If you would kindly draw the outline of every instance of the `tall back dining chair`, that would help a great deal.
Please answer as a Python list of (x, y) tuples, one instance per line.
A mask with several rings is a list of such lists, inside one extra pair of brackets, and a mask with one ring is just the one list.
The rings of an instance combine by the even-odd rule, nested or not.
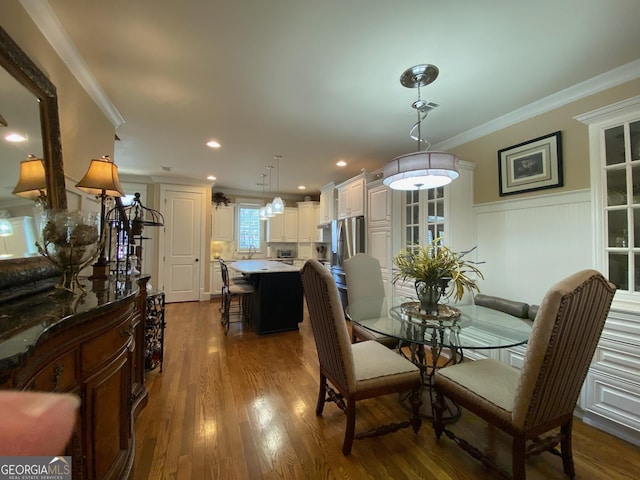
[[(572, 478), (575, 474), (571, 443), (573, 412), (608, 314), (616, 288), (595, 270), (582, 270), (570, 276), (551, 287), (543, 299), (534, 322), (522, 369), (517, 369), (492, 359), (462, 363), (441, 369), (435, 374), (434, 382), (437, 392), (436, 417), (433, 423), (437, 439), (443, 432), (484, 464), (504, 473), (491, 459), (445, 428), (442, 418), (445, 396), (512, 436), (512, 474), (515, 479), (525, 479), (525, 461), (528, 456), (548, 451), (561, 456), (565, 474)], [(558, 427), (559, 431), (543, 439), (538, 436)], [(561, 453), (555, 449), (559, 442)], [(534, 441), (527, 446), (529, 439)]]
[[(346, 279), (349, 304), (352, 304), (359, 299), (372, 299), (371, 305), (372, 315), (379, 314), (378, 305), (377, 301), (385, 298), (385, 290), (379, 262), (376, 258), (364, 253), (359, 253), (344, 261), (343, 265)], [(351, 322), (352, 340), (353, 344), (361, 340), (374, 340), (379, 342), (388, 347), (392, 348), (398, 346), (398, 340), (378, 333), (367, 330), (356, 323)]]
[[(320, 371), (319, 392), (315, 415), (322, 415), (326, 400), (332, 401), (347, 414), (347, 420), (342, 451), (345, 456), (351, 453), (353, 440), (390, 433), (409, 426), (417, 433), (421, 424), (419, 409), (421, 403), (419, 392), (422, 382), (419, 369), (409, 361), (375, 341), (367, 341), (351, 344), (337, 287), (331, 273), (316, 260), (308, 260), (301, 271), (302, 281), (318, 355)], [(410, 392), (412, 414), (410, 420), (386, 425), (355, 435), (356, 411), (356, 401), (399, 392)]]
[[(223, 259), (219, 259), (221, 270), (222, 279), (221, 320), (224, 330), (225, 335), (227, 334), (230, 326), (232, 316), (240, 318), (238, 321), (250, 320), (250, 296), (255, 290), (254, 286), (248, 282), (234, 282), (230, 277), (228, 267)], [(234, 309), (233, 299), (238, 300)]]

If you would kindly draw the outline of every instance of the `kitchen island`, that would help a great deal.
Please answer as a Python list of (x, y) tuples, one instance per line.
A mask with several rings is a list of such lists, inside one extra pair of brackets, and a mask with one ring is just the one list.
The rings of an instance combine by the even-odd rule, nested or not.
[(303, 292), (299, 268), (276, 261), (262, 260), (241, 260), (227, 264), (230, 268), (246, 276), (255, 288), (248, 306), (250, 310), (247, 315), (252, 329), (259, 334), (298, 330), (298, 323), (303, 320)]

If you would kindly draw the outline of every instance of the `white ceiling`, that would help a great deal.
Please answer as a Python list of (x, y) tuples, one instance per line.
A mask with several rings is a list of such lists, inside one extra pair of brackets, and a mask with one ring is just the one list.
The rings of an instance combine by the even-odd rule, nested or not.
[[(216, 190), (263, 190), (257, 183), (275, 154), (281, 154), (279, 191), (299, 194), (295, 188), (302, 183), (312, 192), (331, 181), (342, 181), (360, 172), (378, 170), (391, 158), (417, 149), (407, 133), (417, 118), (411, 106), (418, 92), (401, 86), (398, 77), (408, 66), (431, 62), (441, 70), (437, 81), (422, 89), (422, 98), (440, 104), (423, 125), (423, 135), (435, 145), (560, 91), (640, 58), (639, 0), (454, 0), (268, 0), (111, 0), (107, 1), (49, 0), (49, 4), (100, 87), (125, 120), (115, 131), (122, 140), (116, 144), (115, 159), (122, 175), (167, 175), (161, 167), (171, 167), (174, 175), (201, 181), (208, 175), (216, 175)], [(223, 146), (215, 151), (204, 145), (213, 137)], [(341, 158), (349, 164), (342, 170), (334, 165)], [(21, 0), (27, 8), (40, 0)]]

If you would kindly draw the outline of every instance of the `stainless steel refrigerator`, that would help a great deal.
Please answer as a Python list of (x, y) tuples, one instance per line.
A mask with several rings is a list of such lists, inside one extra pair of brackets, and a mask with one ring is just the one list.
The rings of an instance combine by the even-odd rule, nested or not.
[(356, 254), (365, 252), (365, 239), (366, 235), (365, 220), (365, 216), (360, 216), (341, 219), (332, 221), (332, 253), (331, 258), (332, 262), (331, 271), (338, 287), (344, 309), (348, 304), (346, 280), (343, 268), (343, 262), (347, 259)]

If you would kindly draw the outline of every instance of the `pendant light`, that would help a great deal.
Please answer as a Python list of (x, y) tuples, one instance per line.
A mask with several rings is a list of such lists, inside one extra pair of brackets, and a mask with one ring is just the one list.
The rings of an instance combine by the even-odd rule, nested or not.
[[(264, 206), (259, 209), (259, 214), (260, 220), (265, 221), (268, 219), (266, 212), (266, 206)], [(263, 196), (264, 198), (264, 189), (266, 182), (266, 174), (262, 173), (260, 175), (261, 179), (260, 184), (258, 184), (262, 186)]]
[[(273, 210), (273, 206), (271, 201), (265, 206), (265, 214), (267, 218), (271, 218), (275, 216), (275, 214)], [(268, 164), (267, 168), (269, 171), (269, 190), (271, 194), (271, 188), (272, 172), (273, 166)]]
[[(395, 158), (386, 165), (383, 170), (383, 183), (392, 189), (401, 190), (418, 190), (436, 188), (446, 185), (459, 176), (457, 166), (459, 159), (455, 155), (443, 152), (429, 151), (429, 143), (421, 138), (421, 124), (431, 110), (438, 105), (426, 102), (420, 98), (420, 87), (430, 84), (437, 78), (439, 71), (435, 65), (424, 64), (409, 68), (401, 75), (400, 82), (405, 88), (418, 88), (418, 99), (411, 105), (417, 112), (418, 119), (410, 131), (410, 137), (418, 141), (418, 151)], [(423, 142), (427, 148), (421, 151)]]
[(277, 172), (277, 177), (276, 196), (272, 202), (272, 208), (274, 214), (284, 214), (284, 203), (279, 194), (279, 166), (281, 155), (275, 155), (273, 160), (276, 160)]

